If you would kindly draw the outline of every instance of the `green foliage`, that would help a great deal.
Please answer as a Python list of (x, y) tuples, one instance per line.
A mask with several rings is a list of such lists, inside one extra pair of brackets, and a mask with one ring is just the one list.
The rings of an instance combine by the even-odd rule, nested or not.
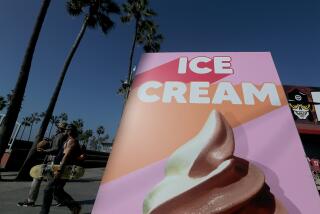
[(29, 124), (30, 122), (30, 128), (28, 140), (29, 142), (31, 135), (32, 129), (34, 124), (36, 124), (41, 120), (40, 117), (39, 113), (33, 113), (28, 117), (27, 118)]
[(58, 116), (59, 120), (59, 122), (67, 122), (68, 120), (68, 114), (64, 112), (62, 113)]
[(0, 96), (0, 111), (4, 110), (5, 108), (9, 106), (13, 97), (13, 92), (15, 91), (11, 90), (10, 93), (7, 94), (6, 97)]
[(78, 120), (74, 120), (70, 123), (76, 126), (78, 131), (79, 136), (83, 133), (84, 121), (81, 119), (76, 119)]
[[(103, 147), (103, 145), (109, 143), (109, 141), (108, 141), (110, 137), (106, 132), (104, 126), (101, 125), (96, 128), (95, 133), (92, 129), (88, 129), (84, 130), (84, 120), (79, 118), (70, 122), (73, 124), (77, 127), (79, 134), (78, 138), (80, 142), (90, 149), (93, 150), (101, 151)], [(40, 118), (44, 118), (45, 112), (41, 112), (43, 113), (33, 113), (29, 116), (24, 117), (22, 120), (21, 124), (24, 128), (23, 129), (24, 132), (25, 127), (29, 127), (32, 128), (32, 126), (40, 121)], [(56, 125), (61, 121), (67, 122), (68, 118), (68, 114), (64, 112), (59, 115), (60, 116), (55, 116), (53, 115), (50, 120), (51, 125)], [(30, 139), (31, 133), (31, 128), (30, 131), (28, 139)], [(23, 132), (22, 131), (20, 139), (22, 139)], [(50, 138), (50, 134), (51, 130), (50, 128), (49, 136)]]
[(163, 36), (157, 32), (159, 26), (155, 24), (152, 18), (158, 14), (149, 7), (149, 0), (128, 0), (127, 3), (123, 4), (122, 7), (124, 14), (121, 18), (121, 21), (124, 23), (135, 21), (137, 26), (136, 32), (136, 41), (140, 44), (145, 45), (144, 50), (150, 52), (158, 52), (160, 49), (160, 44), (163, 40)]
[(20, 137), (20, 140), (22, 140), (25, 129), (27, 127), (31, 126), (31, 122), (30, 124), (31, 120), (31, 117), (24, 117), (22, 120), (21, 124), (22, 130)]
[(28, 127), (28, 126), (32, 125), (30, 124), (31, 118), (31, 117), (24, 117), (22, 120), (22, 121), (21, 125), (24, 126)]
[(57, 125), (59, 122), (60, 121), (58, 116), (52, 115), (52, 117), (50, 119), (50, 123), (55, 124), (53, 125)]
[(121, 81), (121, 85), (120, 88), (118, 88), (117, 94), (121, 96), (125, 96), (128, 90), (130, 90), (130, 86), (133, 80), (129, 81), (131, 82), (129, 84), (127, 80), (119, 80)]
[(88, 1), (71, 0), (66, 2), (66, 8), (69, 14), (73, 16), (78, 16), (84, 12), (83, 9), (83, 7), (87, 4), (89, 3), (85, 3)]
[(156, 52), (160, 51), (160, 45), (164, 38), (163, 38), (162, 34), (160, 34), (156, 31), (158, 31), (158, 25), (154, 25), (156, 24), (152, 21), (148, 20), (143, 20), (145, 21), (141, 21), (139, 26), (138, 27), (137, 42), (143, 46), (145, 52)]
[(120, 13), (120, 9), (118, 5), (114, 2), (111, 0), (68, 0), (66, 6), (67, 10), (70, 15), (74, 16), (78, 16), (82, 14), (85, 14), (85, 18), (89, 27), (94, 28), (98, 26), (100, 27), (103, 33), (107, 34), (114, 26), (114, 22), (111, 20), (110, 15), (114, 14), (118, 14)]
[(105, 132), (105, 128), (104, 127), (100, 125), (100, 127), (99, 125), (96, 131), (96, 132), (98, 135), (99, 136), (104, 134)]
[(155, 11), (154, 11), (150, 8), (148, 8), (149, 4), (149, 1), (147, 0), (129, 0), (124, 4), (123, 3), (122, 8), (125, 14), (125, 15), (121, 17), (121, 20), (124, 22), (129, 22), (133, 19), (139, 20), (140, 19), (144, 19), (148, 17), (156, 16), (157, 15)]
[(41, 112), (39, 116), (41, 117), (39, 118), (44, 118), (46, 113), (47, 112)]
[(87, 148), (87, 145), (90, 139), (93, 135), (93, 131), (90, 129), (85, 130), (82, 134), (79, 135), (79, 141), (83, 142), (83, 143)]
[(135, 22), (135, 31), (134, 38), (131, 50), (129, 64), (127, 81), (122, 81), (122, 86), (118, 89), (117, 94), (124, 95), (124, 99), (126, 100), (130, 91), (132, 80), (133, 72), (132, 68), (134, 52), (135, 51), (136, 43), (142, 45), (145, 52), (158, 52), (161, 46), (160, 45), (163, 40), (163, 37), (158, 31), (159, 26), (155, 24), (152, 18), (157, 15), (155, 11), (149, 8), (149, 0), (127, 0), (127, 2), (122, 5), (123, 15), (120, 20), (124, 23), (127, 23), (133, 21)]
[(31, 125), (38, 123), (40, 121), (40, 117), (39, 113), (35, 112), (36, 113), (32, 113), (29, 120), (30, 120)]
[(96, 135), (95, 136), (93, 130), (89, 129), (86, 130), (82, 132), (79, 136), (79, 141), (89, 149), (91, 150), (102, 151), (103, 145), (108, 143), (109, 135), (107, 134), (105, 134), (105, 128), (102, 126), (98, 126), (95, 132)]

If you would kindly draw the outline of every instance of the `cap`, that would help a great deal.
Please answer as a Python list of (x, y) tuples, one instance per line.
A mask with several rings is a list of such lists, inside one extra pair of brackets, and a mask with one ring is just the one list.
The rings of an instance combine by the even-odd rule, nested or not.
[(308, 102), (308, 96), (302, 92), (297, 89), (294, 89), (294, 90), (288, 93), (288, 99), (289, 97), (288, 101), (290, 102), (299, 103), (303, 103), (307, 104)]
[(67, 125), (67, 123), (65, 122), (59, 122), (57, 126), (58, 128), (62, 129), (66, 129)]
[(66, 126), (66, 130), (68, 130), (77, 131), (77, 127), (73, 124), (69, 124)]

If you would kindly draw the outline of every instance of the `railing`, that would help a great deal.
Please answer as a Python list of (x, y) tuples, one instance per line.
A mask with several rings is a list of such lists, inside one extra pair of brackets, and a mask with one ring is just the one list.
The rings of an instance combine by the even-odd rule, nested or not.
[[(10, 151), (8, 152), (10, 152), (17, 136), (20, 130), (21, 124), (18, 122), (16, 122), (13, 132), (10, 138), (10, 141), (9, 141), (7, 149)], [(0, 114), (0, 125), (1, 125), (4, 119), (5, 115), (6, 114)]]

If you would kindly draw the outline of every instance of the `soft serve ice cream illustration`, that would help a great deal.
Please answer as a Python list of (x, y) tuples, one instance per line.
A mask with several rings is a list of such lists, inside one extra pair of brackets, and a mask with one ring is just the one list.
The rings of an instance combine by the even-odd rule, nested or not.
[(246, 214), (250, 213), (259, 214), (287, 213), (286, 209), (275, 197), (271, 192), (269, 187), (265, 182), (265, 177), (263, 172), (256, 166), (246, 160), (234, 156), (235, 143), (232, 129), (221, 113), (213, 110), (210, 114), (205, 124), (197, 135), (179, 148), (171, 155), (167, 162), (165, 172), (166, 176), (161, 182), (154, 187), (144, 200), (143, 209), (143, 214), (169, 214), (171, 213), (178, 214), (182, 213), (187, 214), (212, 214), (216, 213), (223, 214)]

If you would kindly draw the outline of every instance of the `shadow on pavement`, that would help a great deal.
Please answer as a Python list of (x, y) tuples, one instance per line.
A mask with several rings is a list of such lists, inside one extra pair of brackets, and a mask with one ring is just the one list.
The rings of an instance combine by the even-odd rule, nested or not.
[(89, 200), (76, 201), (82, 205), (89, 204), (94, 204), (94, 201), (96, 200), (93, 199)]

